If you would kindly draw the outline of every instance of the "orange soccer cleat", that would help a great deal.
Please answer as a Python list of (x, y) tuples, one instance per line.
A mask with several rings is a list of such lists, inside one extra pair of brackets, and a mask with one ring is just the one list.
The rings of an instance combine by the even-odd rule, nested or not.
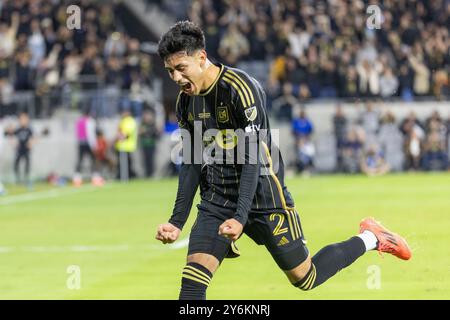
[(373, 218), (366, 218), (360, 222), (360, 234), (367, 230), (373, 233), (376, 237), (378, 241), (376, 250), (377, 249), (380, 253), (383, 252), (389, 253), (403, 260), (409, 260), (411, 257), (411, 251), (405, 239), (397, 234), (390, 231), (383, 226)]

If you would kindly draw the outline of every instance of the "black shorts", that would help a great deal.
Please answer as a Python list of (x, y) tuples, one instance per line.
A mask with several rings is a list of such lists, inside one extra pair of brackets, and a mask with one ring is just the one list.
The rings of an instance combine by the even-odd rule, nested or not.
[[(248, 221), (244, 228), (244, 233), (254, 240), (259, 245), (265, 245), (279, 267), (283, 270), (289, 270), (294, 268), (306, 260), (309, 253), (305, 244), (305, 240), (301, 226), (299, 215), (293, 207), (285, 210), (278, 210), (259, 212), (250, 212)], [(198, 206), (199, 212), (190, 234), (188, 254), (201, 253), (206, 253), (215, 256), (221, 263), (225, 257), (236, 257), (240, 255), (239, 251), (233, 241), (218, 234), (219, 227), (224, 221), (233, 217), (235, 213), (220, 207), (210, 204), (206, 205), (203, 203)]]

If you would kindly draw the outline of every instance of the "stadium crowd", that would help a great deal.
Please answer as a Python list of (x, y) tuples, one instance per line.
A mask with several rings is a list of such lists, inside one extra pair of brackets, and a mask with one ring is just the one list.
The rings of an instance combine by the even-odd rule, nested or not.
[[(449, 170), (450, 144), (450, 118), (446, 119), (436, 110), (431, 112), (428, 118), (423, 121), (419, 120), (414, 112), (410, 112), (406, 118), (397, 120), (393, 112), (389, 110), (382, 112), (376, 102), (368, 101), (355, 120), (350, 120), (341, 106), (337, 105), (335, 113), (332, 119), (336, 154), (335, 172), (356, 173), (361, 172), (370, 175), (384, 174), (390, 171), (416, 171), (420, 170), (429, 171), (442, 171)], [(292, 122), (292, 132), (295, 138), (296, 152), (296, 165), (299, 172), (309, 172), (314, 169), (315, 148), (313, 141), (314, 126), (304, 110), (301, 110)]]
[[(426, 1), (408, 0), (382, 0), (378, 1), (344, 0), (316, 1), (282, 0), (275, 1), (265, 0), (246, 1), (232, 0), (193, 0), (187, 17), (201, 25), (205, 31), (207, 50), (212, 56), (228, 64), (247, 69), (251, 74), (255, 73), (264, 82), (272, 97), (280, 96), (284, 84), (288, 83), (294, 95), (301, 100), (312, 98), (328, 98), (381, 97), (385, 99), (396, 97), (409, 101), (425, 96), (434, 96), (437, 100), (450, 97), (449, 73), (450, 69), (450, 2), (443, 0)], [(379, 6), (381, 14), (380, 29), (370, 29), (365, 26), (370, 15), (365, 12), (370, 3)]]
[[(18, 110), (26, 110), (30, 101), (14, 101), (12, 97), (16, 91), (28, 90), (34, 93), (36, 109), (35, 115), (49, 116), (52, 112), (52, 108), (63, 104), (80, 109), (89, 107), (100, 115), (109, 115), (118, 111), (120, 106), (131, 107), (140, 115), (143, 103), (143, 93), (152, 80), (152, 65), (151, 56), (140, 51), (140, 42), (126, 34), (115, 16), (116, 3), (112, 2), (87, 0), (75, 1), (25, 0), (7, 0), (1, 2), (0, 11), (0, 115), (16, 114)], [(67, 13), (68, 5), (77, 4), (80, 8), (80, 29), (68, 29), (66, 20), (73, 15)], [(123, 96), (120, 90), (126, 90), (127, 94)]]

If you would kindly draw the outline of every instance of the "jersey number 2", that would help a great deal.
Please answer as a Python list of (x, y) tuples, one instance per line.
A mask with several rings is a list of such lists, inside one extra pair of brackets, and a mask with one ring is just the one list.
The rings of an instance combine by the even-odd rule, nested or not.
[(279, 220), (276, 226), (273, 231), (273, 235), (275, 236), (283, 234), (289, 231), (287, 227), (283, 228), (281, 228), (285, 219), (283, 214), (275, 213), (274, 213), (269, 216), (270, 221), (274, 221), (277, 216), (279, 219)]

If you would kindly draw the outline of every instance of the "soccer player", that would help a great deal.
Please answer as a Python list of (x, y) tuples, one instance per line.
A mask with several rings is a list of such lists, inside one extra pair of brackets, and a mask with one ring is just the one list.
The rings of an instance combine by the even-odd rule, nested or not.
[[(303, 290), (310, 290), (320, 285), (368, 251), (376, 249), (381, 252), (387, 252), (407, 261), (411, 256), (411, 252), (404, 238), (386, 229), (372, 218), (364, 219), (360, 225), (359, 234), (345, 241), (327, 246), (311, 257), (305, 243), (299, 217), (292, 198), (284, 182), (284, 168), (282, 158), (272, 140), (266, 108), (265, 92), (256, 80), (241, 70), (210, 61), (205, 50), (205, 42), (202, 30), (192, 22), (184, 21), (175, 24), (160, 40), (158, 51), (170, 76), (180, 87), (176, 108), (179, 127), (190, 134), (191, 144), (187, 148), (183, 141), (183, 161), (179, 175), (178, 191), (172, 215), (167, 223), (159, 225), (155, 238), (165, 243), (171, 243), (177, 240), (190, 212), (196, 191), (200, 185), (201, 202), (198, 206), (199, 213), (190, 233), (187, 263), (183, 270), (179, 299), (205, 299), (207, 289), (214, 273), (225, 257), (237, 257), (239, 253), (234, 243), (244, 232), (259, 245), (265, 245), (277, 264), (293, 285)], [(239, 141), (242, 136), (230, 134), (231, 130), (242, 131), (248, 134), (244, 140), (243, 155), (228, 157), (230, 152), (240, 148)], [(222, 156), (212, 158), (213, 152), (204, 157), (205, 151), (211, 149), (218, 151), (218, 146), (223, 149), (226, 160), (233, 159), (233, 163), (220, 161)], [(199, 151), (195, 144), (197, 134), (201, 134), (205, 146)], [(217, 133), (213, 139), (207, 133), (216, 128)], [(252, 149), (256, 144), (257, 150), (256, 158)]]

